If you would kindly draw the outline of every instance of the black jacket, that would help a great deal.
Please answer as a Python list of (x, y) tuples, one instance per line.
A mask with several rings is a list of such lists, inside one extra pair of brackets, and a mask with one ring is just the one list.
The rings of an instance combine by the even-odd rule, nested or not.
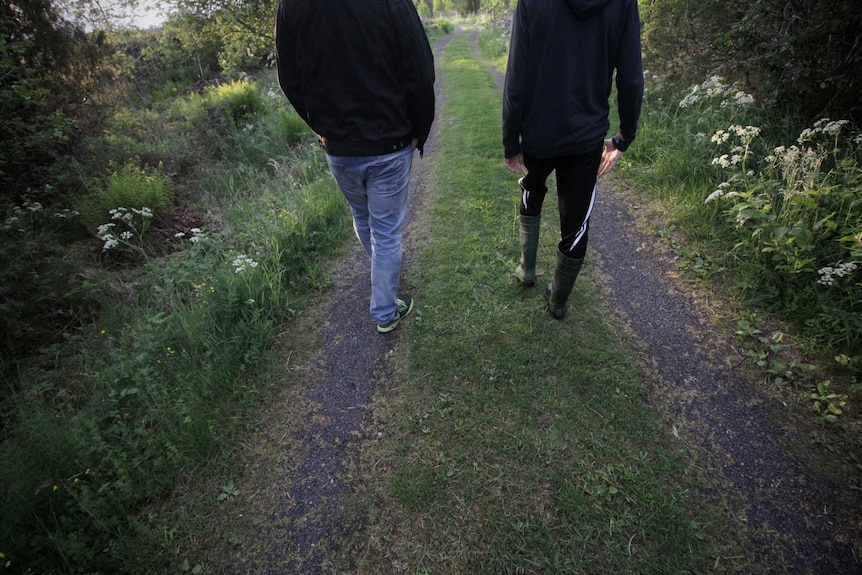
[(620, 122), (618, 137), (619, 149), (624, 151), (635, 137), (643, 95), (643, 74), (641, 57), (640, 26), (637, 0), (519, 0), (515, 10), (503, 101), (503, 141), (505, 157), (510, 158), (523, 151), (539, 158), (593, 152), (607, 135), (609, 128), (609, 100), (615, 70)]
[(434, 115), (434, 61), (427, 37), (412, 0), (281, 0), (276, 19), (276, 45), (278, 80), (281, 88), (295, 109), (318, 136), (329, 154), (341, 156), (361, 156), (380, 155), (404, 148), (416, 137), (420, 153), (428, 136)]

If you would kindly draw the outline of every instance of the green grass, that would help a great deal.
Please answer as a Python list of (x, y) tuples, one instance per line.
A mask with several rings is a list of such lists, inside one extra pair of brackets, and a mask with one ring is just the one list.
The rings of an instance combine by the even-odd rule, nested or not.
[[(29, 202), (12, 211), (2, 232), (9, 241), (0, 252), (9, 276), (33, 277), (37, 258), (75, 263), (55, 267), (74, 270), (60, 281), (42, 272), (30, 293), (15, 293), (16, 286), (3, 284), (6, 318), (22, 335), (4, 340), (3, 386), (0, 401), (0, 456), (7, 464), (0, 469), (3, 513), (0, 517), (0, 553), (11, 572), (70, 573), (148, 573), (172, 571), (195, 546), (209, 502), (206, 488), (194, 491), (190, 485), (228, 484), (236, 465), (230, 458), (256, 408), (281, 390), (284, 366), (265, 361), (286, 322), (306, 305), (308, 294), (326, 282), (318, 262), (342, 243), (351, 230), (346, 207), (317, 147), (289, 114), (283, 99), (265, 98), (257, 83), (247, 82), (217, 94), (226, 104), (205, 113), (229, 113), (231, 121), (190, 128), (183, 145), (202, 158), (197, 172), (169, 183), (183, 188), (176, 207), (143, 199), (143, 192), (167, 194), (168, 177), (160, 171), (158, 180), (132, 165), (103, 196), (135, 195), (122, 206), (161, 208), (147, 229), (139, 225), (127, 244), (103, 251), (103, 240), (78, 236), (65, 247), (54, 211)], [(61, 306), (78, 290), (81, 301), (97, 300), (82, 321)], [(48, 317), (60, 316), (60, 325), (29, 317), (45, 299)], [(162, 149), (155, 134), (147, 134), (140, 145)], [(174, 216), (173, 208), (194, 216), (190, 221)], [(26, 336), (27, 346), (12, 347)], [(217, 145), (198, 147), (207, 139)], [(173, 130), (161, 137), (180, 137)]]
[[(604, 307), (587, 267), (572, 296), (570, 318), (556, 322), (544, 311), (541, 289), (522, 291), (511, 277), (518, 253), (515, 226), (517, 179), (504, 169), (499, 134), (500, 96), (487, 69), (469, 55), (465, 34), (457, 36), (447, 48), (443, 60), (448, 96), (435, 158), (437, 199), (430, 217), (431, 239), (407, 281), (418, 299), (417, 315), (401, 370), (376, 403), (375, 416), (381, 434), (363, 449), (364, 477), (375, 497), (363, 496), (367, 527), (347, 549), (361, 549), (360, 558), (352, 557), (361, 573), (392, 573), (393, 566), (410, 573), (689, 573), (710, 571), (721, 551), (718, 536), (724, 524), (690, 494), (697, 485), (652, 408), (644, 402), (644, 386)], [(539, 274), (549, 278), (557, 232), (549, 216), (541, 244)]]

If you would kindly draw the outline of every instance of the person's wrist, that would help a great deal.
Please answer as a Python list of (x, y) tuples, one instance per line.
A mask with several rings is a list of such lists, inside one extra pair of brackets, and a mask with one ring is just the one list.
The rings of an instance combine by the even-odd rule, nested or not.
[(628, 143), (617, 135), (612, 138), (611, 141), (615, 149), (619, 150), (621, 152), (625, 152), (628, 147)]

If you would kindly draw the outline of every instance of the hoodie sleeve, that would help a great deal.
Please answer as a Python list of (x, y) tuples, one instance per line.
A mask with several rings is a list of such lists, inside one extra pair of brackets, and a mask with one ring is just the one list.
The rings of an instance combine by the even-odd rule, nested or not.
[(298, 35), (290, 26), (291, 21), (285, 1), (281, 1), (277, 11), (275, 37), (276, 44), (277, 76), (279, 85), (285, 95), (298, 114), (305, 122), (309, 123), (307, 109), (302, 97), (302, 78), (299, 63)]
[(522, 2), (518, 1), (514, 11), (507, 67), (504, 85), (502, 116), (502, 135), (505, 158), (512, 158), (521, 152), (520, 138), (522, 129), (524, 113), (527, 108), (527, 91), (526, 80), (528, 76), (528, 50), (527, 25), (525, 21), (525, 10)]
[(637, 1), (630, 1), (626, 17), (626, 27), (622, 35), (616, 65), (617, 73), (616, 77), (617, 97), (620, 125), (618, 134), (614, 139), (615, 144), (619, 150), (624, 152), (635, 138), (643, 99), (644, 83), (641, 52), (640, 29), (640, 21)]
[(393, 0), (390, 5), (394, 21), (400, 33), (402, 75), (407, 95), (408, 112), (413, 131), (413, 137), (418, 139), (418, 150), (422, 153), (434, 119), (435, 97), (434, 89), (435, 73), (433, 55), (424, 27), (411, 0)]

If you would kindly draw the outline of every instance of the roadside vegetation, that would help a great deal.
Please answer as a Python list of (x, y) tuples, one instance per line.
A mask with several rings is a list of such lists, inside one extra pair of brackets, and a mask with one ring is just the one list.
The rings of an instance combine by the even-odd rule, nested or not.
[[(143, 31), (97, 26), (90, 33), (63, 20), (50, 0), (28, 0), (0, 7), (0, 236), (0, 444), (2, 500), (0, 562), (8, 573), (204, 572), (207, 506), (235, 499), (233, 451), (258, 406), (276, 395), (285, 365), (270, 364), (271, 350), (294, 342), (284, 334), (314, 292), (328, 285), (320, 263), (352, 233), (346, 208), (310, 132), (281, 97), (270, 66), (272, 3), (174, 3), (176, 10), (160, 30)], [(544, 321), (540, 298), (523, 297), (506, 279), (515, 255), (515, 211), (499, 148), (499, 96), (459, 40), (444, 59), (450, 101), (442, 125), (432, 241), (408, 281), (422, 291), (401, 388), (382, 390), (379, 412), (388, 438), (366, 451), (382, 457), (381, 482), (371, 485), (371, 539), (351, 542), (349, 558), (381, 573), (408, 566), (415, 572), (630, 571), (654, 573), (756, 570), (754, 560), (728, 551), (742, 534), (729, 533), (720, 512), (691, 501), (687, 489), (703, 479), (682, 460), (652, 411), (622, 342), (601, 314), (601, 296), (588, 280), (576, 288), (587, 309), (580, 324)], [(712, 1), (665, 0), (644, 11), (649, 84), (641, 133), (617, 171), (656, 202), (655, 231), (673, 247), (682, 269), (739, 297), (738, 332), (752, 362), (772, 388), (810, 411), (824, 458), (839, 457), (860, 468), (859, 404), (862, 399), (862, 217), (859, 122), (859, 50), (831, 58), (861, 25), (851, 2), (832, 2), (817, 26), (784, 33), (771, 53), (755, 41), (767, 2), (753, 4), (748, 13), (709, 9)], [(505, 2), (421, 2), (426, 17), (451, 9), (495, 14), (479, 43), (490, 62), (505, 67)], [(681, 29), (703, 32), (677, 38), (658, 23), (693, 16)], [(448, 20), (427, 23), (431, 37), (453, 30)], [(806, 33), (820, 39), (830, 25), (833, 43), (806, 42)], [(763, 75), (734, 74), (734, 60)], [(780, 74), (789, 67), (800, 72), (790, 80)], [(862, 471), (847, 480), (861, 488)], [(703, 79), (680, 70), (704, 70)]]
[[(308, 129), (286, 105), (269, 71), (258, 76), (203, 84), (198, 89), (164, 92), (175, 81), (162, 76), (162, 91), (145, 90), (146, 100), (139, 100), (132, 84), (155, 79), (121, 75), (127, 94), (104, 105), (99, 131), (78, 133), (77, 155), (67, 159), (65, 175), (9, 190), (0, 220), (2, 281), (2, 408), (0, 553), (9, 573), (129, 573), (180, 572), (195, 534), (196, 516), (186, 509), (196, 498), (181, 496), (219, 479), (230, 463), (230, 452), (242, 436), (244, 417), (268, 397), (274, 385), (265, 358), (290, 318), (325, 281), (318, 272), (318, 260), (343, 242), (350, 229), (341, 196)], [(7, 156), (4, 170), (14, 170), (16, 158)]]

